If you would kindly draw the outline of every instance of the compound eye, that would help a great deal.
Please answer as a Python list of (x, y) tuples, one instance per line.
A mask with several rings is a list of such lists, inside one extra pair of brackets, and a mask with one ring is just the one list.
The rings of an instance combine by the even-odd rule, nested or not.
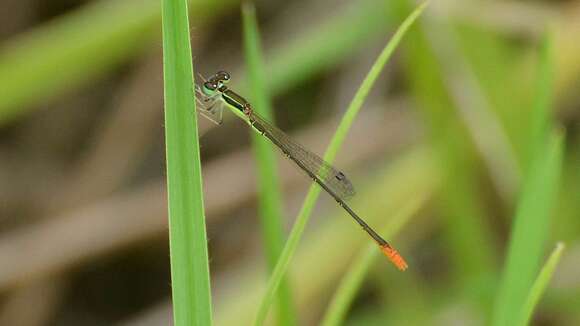
[(216, 82), (210, 81), (208, 81), (203, 84), (203, 88), (202, 89), (204, 94), (210, 96), (214, 95), (216, 93), (218, 86)]
[(230, 79), (231, 78), (229, 73), (225, 71), (218, 71), (220, 72), (216, 73), (216, 77), (223, 82), (228, 82)]

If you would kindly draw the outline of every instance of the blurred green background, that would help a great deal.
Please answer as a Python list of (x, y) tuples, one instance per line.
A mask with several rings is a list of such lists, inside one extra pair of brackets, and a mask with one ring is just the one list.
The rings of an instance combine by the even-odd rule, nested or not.
[[(288, 290), (296, 325), (319, 325), (344, 276), (359, 273), (360, 284), (354, 286), (352, 303), (345, 306), (344, 325), (516, 325), (514, 318), (527, 300), (533, 283), (559, 240), (567, 244), (556, 269), (530, 320), (533, 325), (580, 325), (580, 81), (580, 1), (445, 1), (433, 1), (406, 35), (371, 92), (338, 154), (336, 165), (348, 175), (359, 193), (351, 202), (354, 209), (391, 240), (407, 260), (411, 268), (403, 274), (367, 249), (370, 241), (329, 196), (322, 195), (290, 266)], [(0, 10), (0, 325), (167, 325), (171, 323), (169, 263), (164, 159), (162, 50), (160, 2), (151, 0), (40, 1), (34, 0), (1, 0)], [(322, 154), (357, 88), (393, 32), (418, 3), (402, 0), (366, 1), (256, 1), (264, 53), (266, 85), (272, 96), (276, 124), (314, 152)], [(256, 168), (248, 127), (227, 114), (220, 128), (200, 119), (204, 198), (208, 230), (214, 318), (215, 325), (246, 325), (252, 322), (266, 285), (268, 270), (260, 233)], [(232, 73), (232, 88), (251, 98), (244, 58), (240, 2), (193, 0), (189, 3), (194, 71), (206, 76), (224, 68)], [(277, 154), (283, 202), (284, 226), (289, 230), (299, 210), (310, 182), (289, 162)]]

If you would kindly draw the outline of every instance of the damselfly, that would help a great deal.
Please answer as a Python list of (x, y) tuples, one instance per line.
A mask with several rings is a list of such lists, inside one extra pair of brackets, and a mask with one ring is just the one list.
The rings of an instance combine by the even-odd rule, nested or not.
[(326, 162), (321, 158), (294, 141), (281, 130), (271, 124), (254, 111), (250, 103), (240, 95), (229, 89), (226, 85), (230, 78), (229, 72), (221, 71), (204, 81), (201, 87), (196, 87), (196, 91), (200, 113), (207, 118), (217, 124), (221, 124), (222, 118), (222, 105), (226, 106), (239, 117), (248, 123), (254, 131), (265, 137), (282, 151), (284, 155), (291, 160), (331, 196), (335, 199), (338, 204), (363, 228), (378, 245), (383, 253), (402, 271), (408, 267), (401, 255), (386, 241), (379, 235), (346, 204), (346, 200), (355, 194), (352, 184), (344, 174)]

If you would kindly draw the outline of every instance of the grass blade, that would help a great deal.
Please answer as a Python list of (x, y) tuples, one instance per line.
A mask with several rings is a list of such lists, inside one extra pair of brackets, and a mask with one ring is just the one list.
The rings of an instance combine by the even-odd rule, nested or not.
[(547, 129), (550, 124), (549, 112), (551, 107), (552, 79), (553, 71), (551, 53), (551, 44), (550, 37), (546, 36), (542, 45), (539, 74), (537, 84), (535, 104), (532, 112), (530, 134), (527, 152), (528, 157), (527, 163), (526, 179), (514, 221), (508, 252), (507, 260), (495, 307), (493, 318), (493, 325), (512, 325), (521, 319), (520, 312), (538, 269), (544, 244), (547, 239), (550, 211), (555, 204), (562, 159), (563, 137), (559, 131), (548, 136)]
[(550, 212), (557, 198), (558, 180), (560, 173), (562, 157), (563, 137), (561, 132), (554, 132), (544, 146), (544, 150), (538, 151), (530, 168), (515, 215), (505, 268), (496, 301), (493, 317), (493, 325), (499, 326), (508, 325), (514, 325), (520, 320), (520, 312), (530, 288), (537, 273), (544, 246), (548, 235)]
[[(348, 108), (323, 158), (328, 162), (332, 163), (344, 139), (372, 86), (378, 77), (381, 71), (408, 29), (426, 7), (427, 2), (420, 6), (403, 22), (377, 59), (358, 90)], [(255, 325), (263, 325), (274, 296), (285, 273), (303, 232), (315, 203), (321, 190), (317, 185), (313, 184), (310, 188), (298, 217), (293, 227), (279, 260), (269, 281), (266, 292), (259, 307), (258, 313), (255, 321)]]
[[(364, 250), (357, 255), (358, 258), (352, 263), (339, 284), (320, 324), (323, 326), (332, 326), (342, 324), (350, 306), (358, 290), (362, 284), (366, 275), (372, 264), (379, 255), (375, 244), (369, 244)], [(415, 198), (401, 208), (397, 214), (393, 216), (391, 222), (382, 232), (388, 238), (399, 231), (407, 222), (419, 209), (425, 202), (427, 198)]]
[[(266, 260), (270, 272), (274, 269), (283, 247), (285, 239), (282, 214), (282, 199), (280, 191), (280, 185), (276, 165), (276, 154), (270, 142), (260, 135), (252, 132), (252, 141), (255, 159), (257, 164), (261, 229), (262, 229), (263, 246), (266, 252)], [(249, 3), (244, 3), (242, 7), (243, 25), (246, 64), (248, 69), (249, 85), (251, 90), (250, 99), (255, 110), (270, 121), (274, 121), (268, 93), (267, 94), (258, 26), (256, 19), (255, 7)], [(289, 287), (285, 278), (281, 282), (277, 298), (278, 318), (278, 323), (283, 326), (296, 324)]]
[(528, 147), (526, 152), (527, 158), (525, 163), (529, 166), (534, 155), (538, 151), (538, 147), (542, 146), (547, 134), (550, 123), (550, 111), (552, 107), (553, 85), (554, 76), (553, 55), (553, 43), (552, 36), (547, 33), (544, 37), (540, 50), (540, 59), (538, 71), (538, 77), (536, 83), (535, 95), (536, 97), (532, 108), (529, 133), (527, 138), (528, 140)]
[(531, 319), (533, 315), (533, 312), (546, 288), (553, 274), (560, 259), (565, 246), (563, 243), (558, 243), (546, 263), (543, 267), (534, 283), (522, 308), (521, 315), (522, 316), (520, 325), (529, 325)]
[(202, 191), (201, 169), (194, 94), (192, 90), (193, 75), (187, 6), (186, 0), (164, 0), (162, 10), (164, 69), (165, 124), (169, 218), (171, 270), (174, 324), (180, 326), (198, 325), (202, 326), (211, 325), (211, 300), (206, 231)]

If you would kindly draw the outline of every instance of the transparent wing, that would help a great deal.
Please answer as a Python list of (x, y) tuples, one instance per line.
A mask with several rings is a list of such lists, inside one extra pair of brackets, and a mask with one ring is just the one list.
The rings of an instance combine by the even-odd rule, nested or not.
[(206, 95), (200, 90), (199, 86), (195, 85), (196, 98), (197, 104), (197, 110), (202, 116), (216, 124), (219, 125), (223, 122), (222, 116), (223, 110), (223, 102), (219, 100), (219, 96), (215, 96), (211, 97)]
[(255, 128), (276, 143), (277, 142), (281, 149), (285, 154), (290, 155), (300, 162), (308, 170), (315, 175), (332, 191), (339, 197), (344, 200), (348, 199), (356, 194), (353, 185), (344, 174), (332, 166), (317, 155), (306, 149), (301, 145), (293, 140), (284, 132), (271, 124), (258, 114), (252, 113), (250, 121)]

